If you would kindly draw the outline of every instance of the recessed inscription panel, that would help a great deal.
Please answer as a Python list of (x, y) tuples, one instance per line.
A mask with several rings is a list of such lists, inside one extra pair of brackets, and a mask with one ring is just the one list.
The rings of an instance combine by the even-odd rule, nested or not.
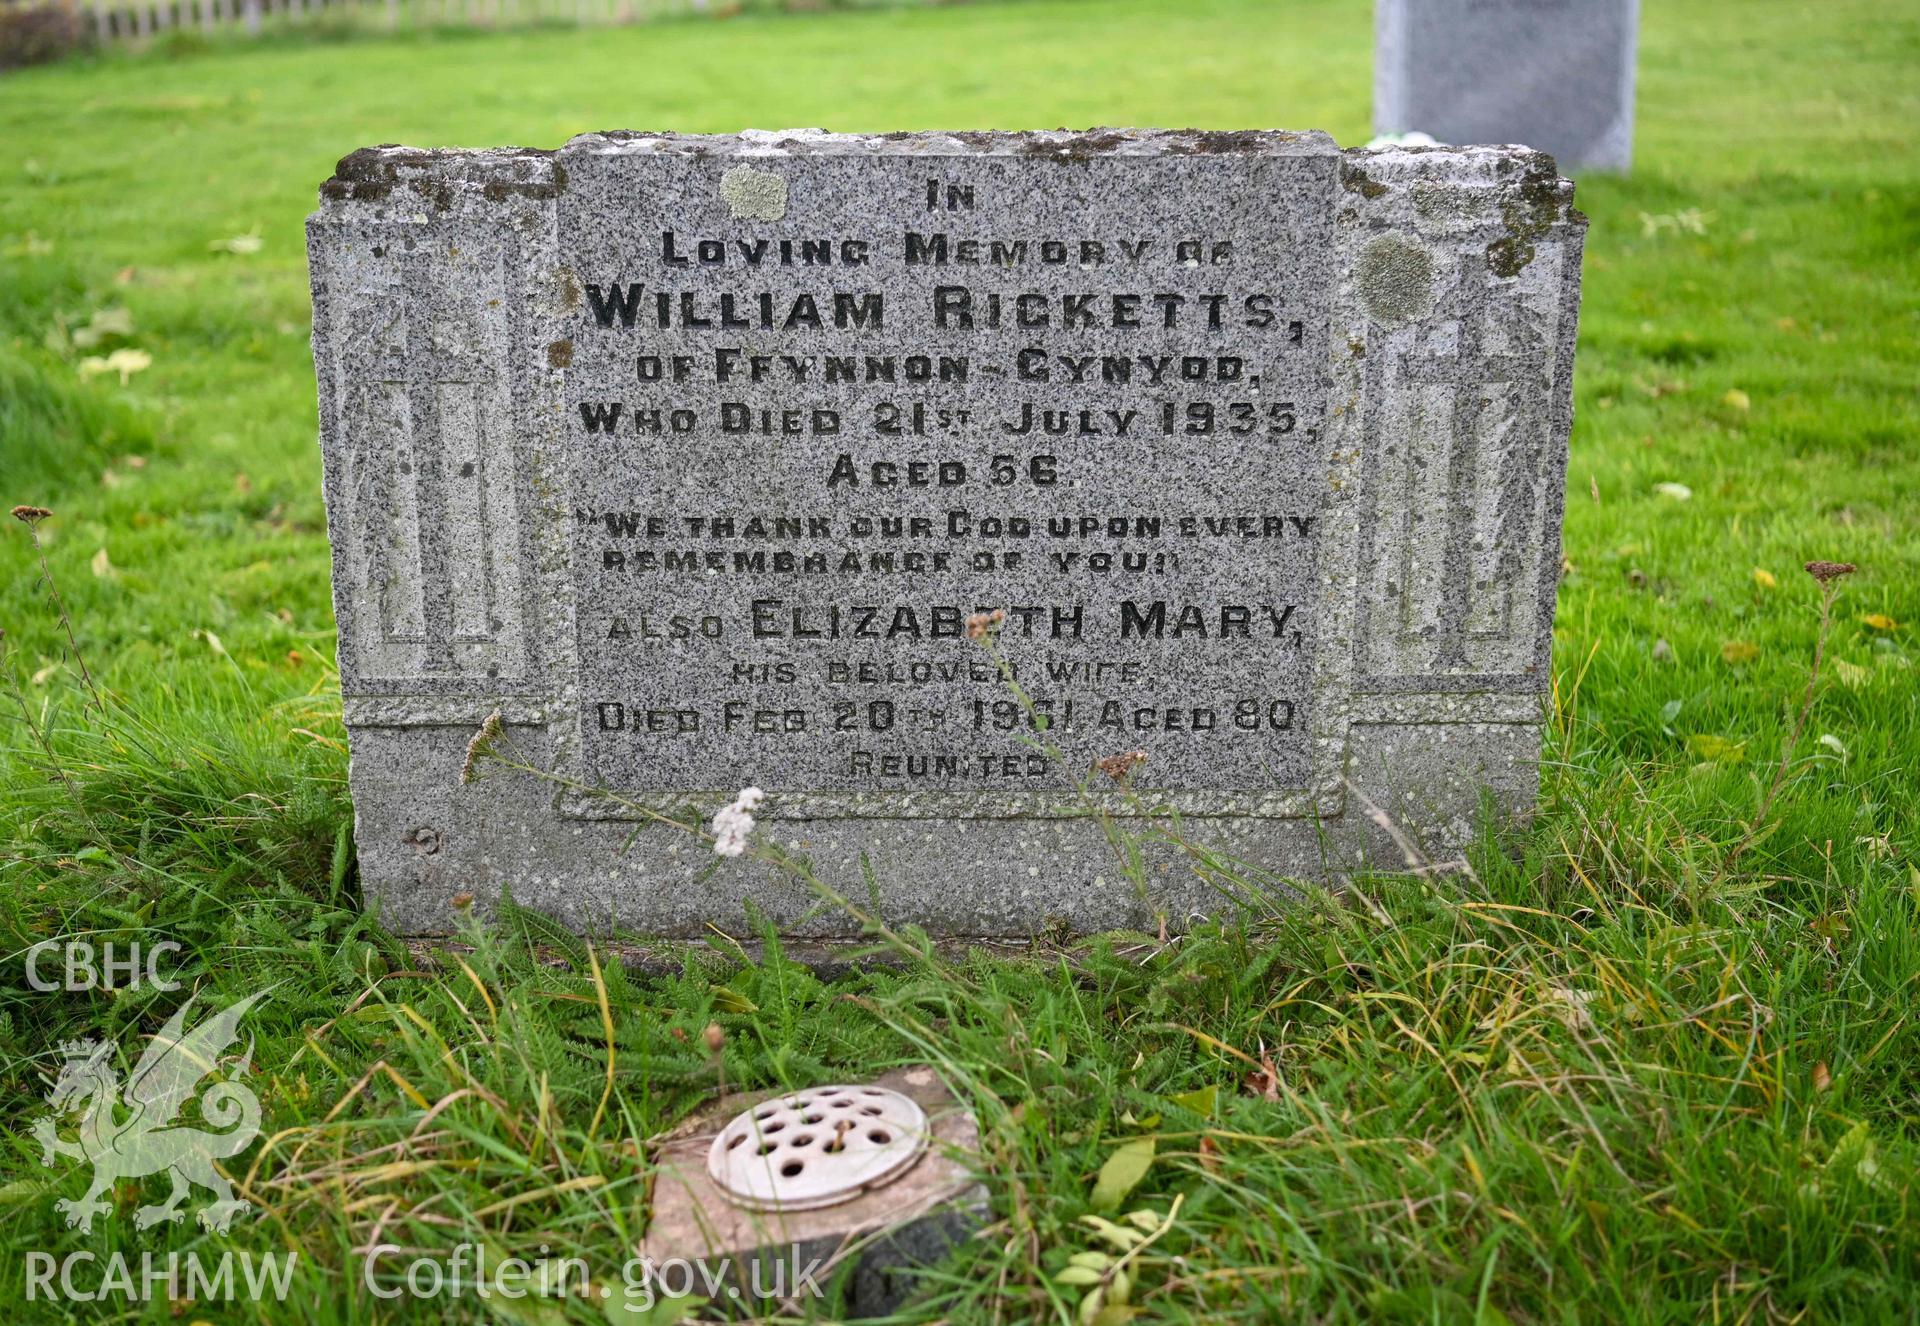
[[(1311, 786), (1316, 583), (1335, 157), (1329, 153), (1033, 161), (1003, 156), (725, 156), (612, 151), (571, 155), (558, 228), (570, 293), (563, 438), (571, 454), (580, 762), (591, 782), (633, 793), (758, 784), (783, 793), (932, 795), (947, 809), (1014, 807), (1071, 789), (1099, 756), (1147, 748), (1138, 783), (1237, 808)], [(987, 653), (968, 639), (968, 620), (999, 611), (998, 652), (1046, 726), (1040, 733)]]

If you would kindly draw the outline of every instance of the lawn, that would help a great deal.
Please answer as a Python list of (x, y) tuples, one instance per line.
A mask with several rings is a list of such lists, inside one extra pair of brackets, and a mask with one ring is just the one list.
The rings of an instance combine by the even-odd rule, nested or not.
[[(246, 1249), (295, 1256), (287, 1304), (26, 1304), (21, 1320), (441, 1320), (445, 1306), (375, 1298), (360, 1282), (365, 1247), (552, 1249), (612, 1285), (646, 1218), (645, 1141), (717, 1090), (845, 1079), (932, 1060), (978, 1111), (992, 1168), (993, 1225), (928, 1281), (919, 1319), (1072, 1321), (1094, 1288), (1060, 1279), (1073, 1254), (1114, 1250), (1088, 1216), (1097, 1175), (1114, 1155), (1153, 1160), (1116, 1208), (1166, 1231), (1102, 1288), (1104, 1320), (1507, 1321), (1907, 1321), (1920, 1311), (1920, 685), (1920, 407), (1920, 11), (1859, 0), (1661, 0), (1644, 13), (1635, 173), (1578, 183), (1590, 218), (1550, 749), (1537, 822), (1476, 852), (1469, 869), (1248, 908), (1170, 944), (1140, 935), (1041, 946), (1037, 959), (929, 952), (916, 934), (874, 930), (893, 961), (832, 979), (724, 936), (662, 969), (577, 942), (512, 907), (457, 954), (411, 952), (357, 908), (314, 417), (302, 220), (337, 157), (366, 143), (550, 146), (597, 128), (1323, 127), (1349, 145), (1368, 137), (1370, 11), (1330, 0), (1044, 2), (308, 44), (289, 40), (69, 63), (0, 79), (0, 500), (55, 512), (0, 529), (0, 1118), (0, 1302), (25, 1297), (28, 1253)], [(167, 963), (212, 1006), (273, 986), (248, 1023), (265, 1140), (229, 1170), (261, 1213), (218, 1238), (187, 1222), (133, 1235), (134, 1183), (92, 1236), (66, 1230), (52, 1202), (80, 1195), (86, 1167), (43, 1168), (31, 1129), (70, 1038), (119, 1038), (123, 1071), (181, 994), (30, 988), (25, 952), (45, 940), (178, 942)], [(459, 1304), (473, 1318), (646, 1321), (618, 1294)], [(1810, 558), (1852, 562), (1824, 626)]]

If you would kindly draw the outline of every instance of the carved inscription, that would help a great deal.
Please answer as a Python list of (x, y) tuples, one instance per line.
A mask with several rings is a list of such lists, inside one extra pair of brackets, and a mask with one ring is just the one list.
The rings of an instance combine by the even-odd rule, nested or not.
[(389, 228), (374, 228), (352, 252), (359, 265), (339, 274), (346, 295), (334, 336), (362, 340), (361, 372), (341, 392), (345, 491), (358, 518), (341, 560), (353, 591), (344, 604), (353, 619), (346, 671), (392, 692), (513, 689), (529, 672), (529, 637), (525, 629), (517, 434), (503, 349), (513, 339), (511, 290), (520, 265), (517, 253), (480, 253), (455, 269), (444, 257), (446, 248)]
[[(580, 164), (561, 200), (565, 277), (576, 291), (565, 380), (583, 763), (597, 781), (628, 791), (761, 786), (819, 793), (1060, 791), (1085, 778), (1096, 757), (1136, 747), (1150, 751), (1140, 784), (1183, 791), (1276, 792), (1308, 785), (1320, 512), (1314, 452), (1324, 422), (1330, 163), (1279, 157), (1216, 166), (1220, 186), (1202, 208), (1190, 196), (1205, 164), (1132, 161), (1040, 170), (960, 159), (779, 159), (787, 206), (780, 221), (732, 218), (715, 163), (677, 157)], [(996, 611), (1003, 668), (968, 638), (969, 618)], [(1138, 200), (1121, 225), (1108, 201), (1117, 189)]]
[(1460, 274), (1427, 316), (1391, 333), (1376, 325), (1373, 336), (1385, 349), (1371, 358), (1367, 411), (1371, 488), (1359, 546), (1363, 575), (1360, 686), (1383, 690), (1540, 689), (1545, 681), (1541, 621), (1549, 611), (1553, 567), (1543, 566), (1542, 545), (1553, 532), (1547, 498), (1560, 477), (1549, 435), (1558, 311), (1553, 295), (1559, 260), (1545, 257), (1517, 280), (1494, 277), (1477, 254), (1462, 261)]

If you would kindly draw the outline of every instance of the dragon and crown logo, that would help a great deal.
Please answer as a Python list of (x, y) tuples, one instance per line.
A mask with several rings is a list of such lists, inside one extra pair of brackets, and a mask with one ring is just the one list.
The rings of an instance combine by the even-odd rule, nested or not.
[[(196, 997), (190, 997), (153, 1038), (124, 1085), (113, 1063), (115, 1045), (85, 1039), (60, 1046), (65, 1061), (47, 1099), (52, 1112), (35, 1123), (32, 1136), (41, 1144), (43, 1165), (51, 1167), (62, 1154), (93, 1166), (93, 1180), (82, 1198), (61, 1198), (56, 1204), (70, 1226), (90, 1233), (94, 1217), (111, 1209), (101, 1198), (119, 1181), (166, 1173), (173, 1185), (165, 1201), (140, 1207), (135, 1214), (136, 1229), (183, 1218), (182, 1206), (196, 1185), (211, 1191), (216, 1199), (198, 1214), (201, 1225), (221, 1234), (250, 1203), (235, 1198), (229, 1181), (213, 1163), (243, 1152), (258, 1136), (261, 1113), (256, 1093), (235, 1077), (198, 1088), (235, 1040), (242, 1016), (271, 991), (261, 991), (202, 1021), (190, 1031), (185, 1026)], [(199, 1117), (216, 1132), (175, 1118), (198, 1091)], [(63, 1118), (78, 1112), (77, 1137), (69, 1142), (58, 1135)], [(251, 1039), (241, 1064), (251, 1063)]]

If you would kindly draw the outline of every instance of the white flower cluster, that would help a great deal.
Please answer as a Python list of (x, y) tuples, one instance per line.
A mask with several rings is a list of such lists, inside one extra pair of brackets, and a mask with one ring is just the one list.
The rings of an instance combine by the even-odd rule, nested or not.
[(755, 823), (752, 814), (764, 800), (765, 794), (760, 788), (750, 786), (740, 791), (734, 802), (718, 811), (712, 821), (715, 838), (714, 851), (718, 856), (735, 857), (743, 854)]
[(1410, 131), (1405, 133), (1381, 135), (1373, 138), (1365, 146), (1369, 151), (1390, 147), (1423, 147), (1438, 146), (1437, 140), (1429, 134), (1419, 131)]

